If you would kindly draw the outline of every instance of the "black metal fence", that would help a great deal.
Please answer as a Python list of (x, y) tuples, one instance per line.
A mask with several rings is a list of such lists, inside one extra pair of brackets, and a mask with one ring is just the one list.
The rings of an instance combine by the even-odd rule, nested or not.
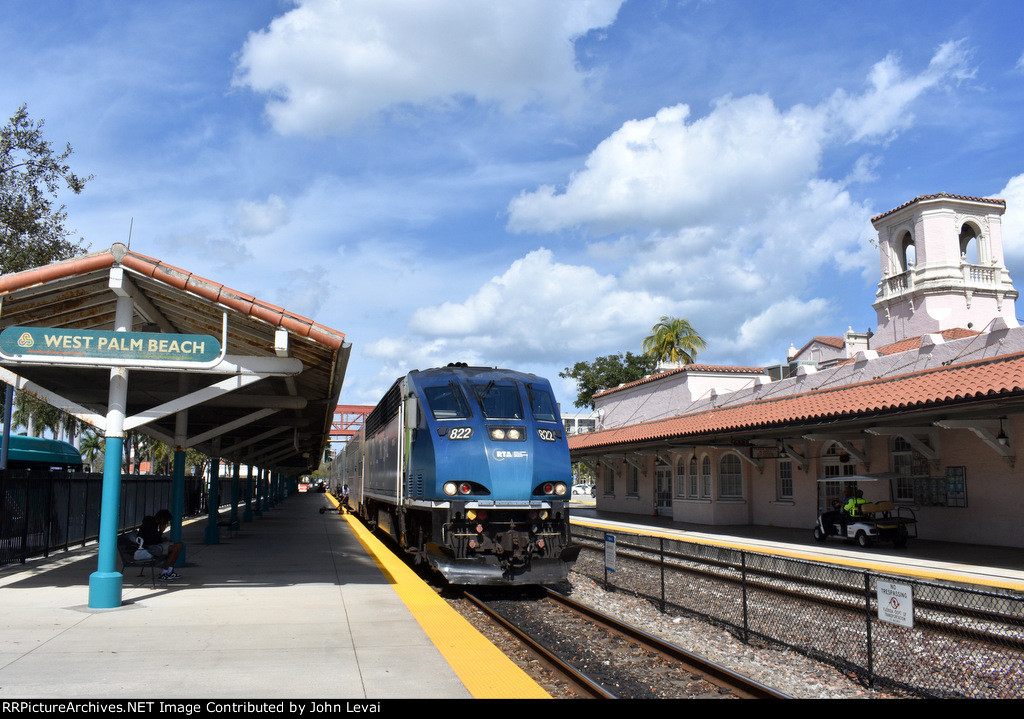
[[(3, 513), (0, 517), (0, 566), (82, 545), (97, 539), (99, 531), (102, 484), (103, 475), (98, 473), (74, 473), (15, 470), (0, 470), (0, 494), (3, 500)], [(118, 531), (139, 526), (144, 516), (170, 506), (172, 477), (167, 476), (124, 475), (121, 480)], [(206, 511), (205, 480), (186, 477), (183, 516), (192, 516)], [(230, 501), (230, 479), (219, 482), (221, 503)]]
[(663, 611), (697, 616), (727, 628), (746, 643), (760, 642), (787, 647), (856, 675), (864, 684), (887, 686), (924, 697), (1024, 698), (1024, 597), (1014, 591), (925, 581), (697, 543), (614, 532), (614, 553), (607, 552), (606, 531), (574, 525), (574, 539), (590, 551), (582, 551), (575, 570), (608, 587), (649, 599)]

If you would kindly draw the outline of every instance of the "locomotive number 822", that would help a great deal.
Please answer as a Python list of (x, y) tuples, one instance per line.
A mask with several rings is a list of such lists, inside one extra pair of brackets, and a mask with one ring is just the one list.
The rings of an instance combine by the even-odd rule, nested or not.
[(568, 507), (571, 490), (571, 472), (567, 440), (549, 382), (537, 376), (510, 370), (453, 365), (409, 373), (396, 381), (367, 418), (364, 427), (335, 461), (334, 484), (347, 483), (357, 512), (370, 525), (391, 535), (400, 547), (440, 572), (452, 584), (551, 584), (564, 579), (581, 548), (571, 543)]

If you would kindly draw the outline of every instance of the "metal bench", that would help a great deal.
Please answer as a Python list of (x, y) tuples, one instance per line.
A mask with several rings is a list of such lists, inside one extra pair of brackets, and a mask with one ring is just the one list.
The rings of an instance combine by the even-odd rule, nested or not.
[(155, 589), (155, 569), (163, 562), (163, 557), (153, 557), (147, 560), (136, 560), (134, 557), (135, 553), (139, 547), (137, 540), (138, 534), (133, 531), (119, 535), (117, 541), (117, 549), (122, 565), (122, 574), (124, 574), (124, 569), (128, 567), (141, 567), (139, 577), (144, 576), (144, 569), (148, 566), (151, 570), (151, 580), (153, 588)]

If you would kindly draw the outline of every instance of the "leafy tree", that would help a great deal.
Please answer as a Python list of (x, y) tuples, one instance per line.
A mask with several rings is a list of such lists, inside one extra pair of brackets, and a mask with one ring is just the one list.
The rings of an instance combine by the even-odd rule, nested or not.
[(193, 448), (187, 448), (185, 462), (186, 470), (186, 474), (189, 474), (188, 469), (191, 468), (191, 475), (195, 477), (204, 477), (209, 465), (211, 464), (210, 458), (206, 455)]
[(577, 383), (578, 394), (575, 407), (594, 409), (594, 395), (602, 390), (612, 388), (621, 384), (641, 379), (654, 371), (657, 365), (657, 360), (649, 355), (637, 355), (627, 352), (622, 354), (599, 357), (589, 363), (581, 361), (559, 373), (559, 377), (575, 379)]
[(80, 238), (76, 243), (69, 239), (70, 232), (65, 229), (66, 207), (55, 203), (62, 184), (77, 195), (92, 176), (82, 178), (72, 172), (67, 162), (73, 151), (70, 144), (58, 155), (43, 136), (43, 121), (33, 121), (28, 115), (26, 105), (22, 105), (5, 126), (0, 129), (0, 274), (19, 271), (75, 256), (86, 250)]
[(105, 438), (99, 433), (93, 429), (84, 431), (82, 437), (79, 448), (87, 462), (91, 462), (104, 452), (105, 446)]
[(326, 481), (330, 479), (332, 461), (321, 462), (321, 463), (317, 469), (312, 474), (308, 475), (311, 480), (322, 480)]
[(696, 331), (686, 319), (663, 316), (659, 322), (652, 327), (651, 334), (643, 341), (642, 348), (644, 353), (652, 357), (657, 361), (665, 361), (673, 363), (692, 364), (696, 361), (697, 351), (706, 348), (706, 342)]
[(15, 395), (15, 403), (12, 415), (12, 425), (16, 427), (24, 427), (29, 436), (43, 436), (45, 430), (49, 430), (55, 437), (61, 422), (61, 411), (55, 408), (27, 392), (17, 391)]

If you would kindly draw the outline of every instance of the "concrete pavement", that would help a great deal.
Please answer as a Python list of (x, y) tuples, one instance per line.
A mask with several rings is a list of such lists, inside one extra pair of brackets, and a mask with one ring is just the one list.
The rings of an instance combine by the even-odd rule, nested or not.
[(392, 587), (393, 579), (383, 573), (341, 516), (318, 512), (327, 502), (323, 494), (296, 494), (229, 537), (223, 529), (220, 544), (203, 545), (204, 520), (184, 526), (188, 562), (178, 580), (152, 588), (148, 568), (141, 578), (131, 567), (125, 571), (122, 608), (88, 609), (88, 579), (96, 567), (95, 545), (31, 564), (0, 568), (0, 698), (467, 698), (472, 696)]

